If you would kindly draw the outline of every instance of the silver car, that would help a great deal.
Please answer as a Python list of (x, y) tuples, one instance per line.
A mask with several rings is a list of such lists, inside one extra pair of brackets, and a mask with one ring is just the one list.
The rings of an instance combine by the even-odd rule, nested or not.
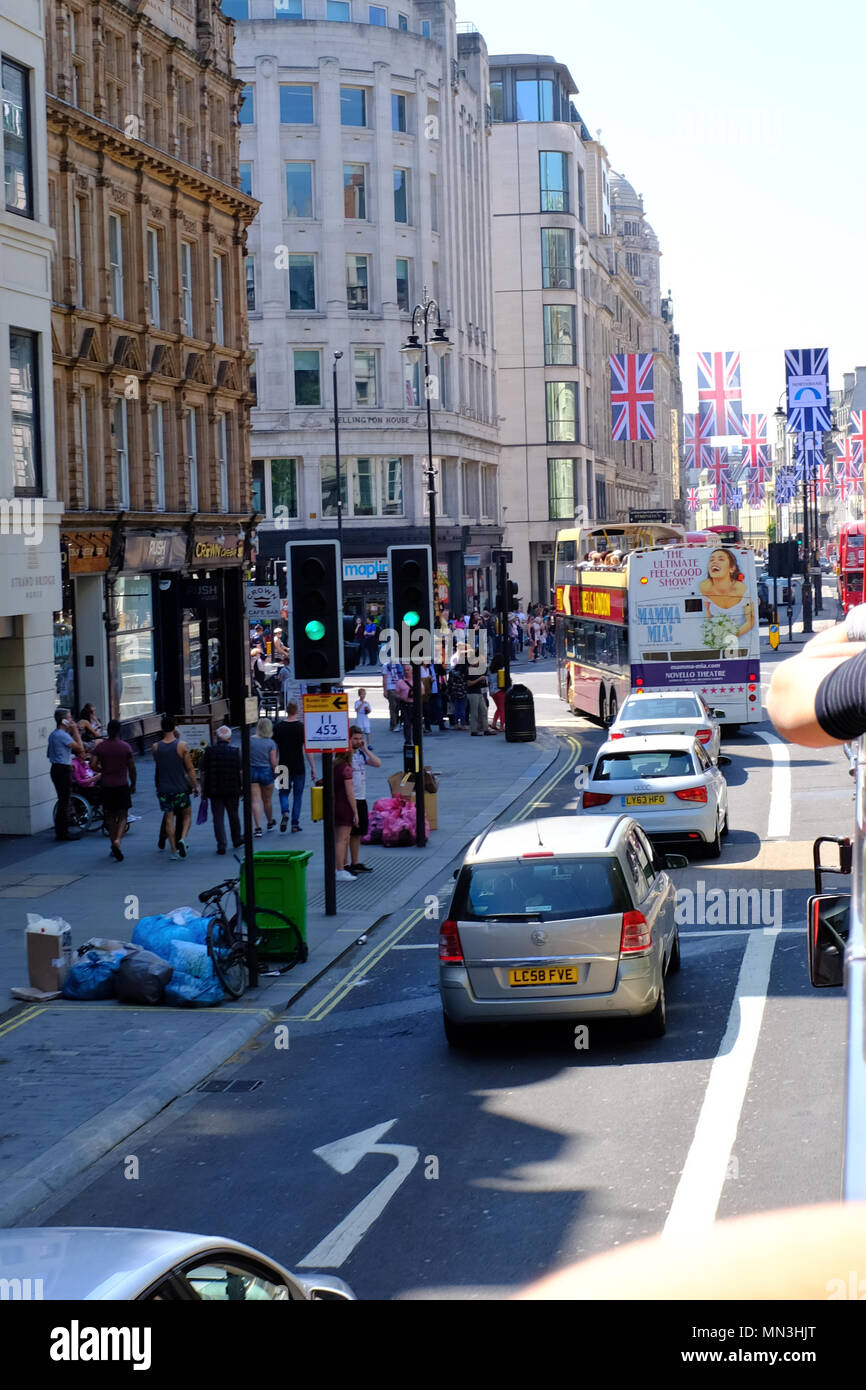
[(650, 690), (645, 692), (632, 692), (626, 699), (608, 733), (609, 739), (656, 734), (678, 734), (689, 735), (701, 743), (712, 762), (717, 764), (720, 751), (720, 724), (700, 695), (691, 691)]
[(664, 975), (680, 965), (679, 937), (675, 919), (675, 887), (665, 867), (681, 867), (688, 861), (677, 855), (662, 861), (635, 820), (627, 815), (556, 817), (488, 831), (472, 844), (458, 873), (450, 912), (440, 931), (439, 980), (446, 1037), (451, 1044), (465, 1042), (476, 1024), (604, 1018), (635, 1018), (646, 1036), (662, 1036), (666, 1025)]
[(354, 1300), (350, 1287), (336, 1276), (325, 1274), (294, 1274), (253, 1248), (230, 1239), (177, 1232), (131, 1228), (36, 1227), (0, 1231), (0, 1278), (6, 1297), (23, 1299), (113, 1301), (279, 1301)]

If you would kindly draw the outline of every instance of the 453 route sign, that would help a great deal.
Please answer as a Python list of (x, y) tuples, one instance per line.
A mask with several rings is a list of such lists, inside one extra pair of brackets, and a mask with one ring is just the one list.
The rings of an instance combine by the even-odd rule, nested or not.
[(305, 746), (308, 752), (339, 752), (349, 749), (349, 729), (348, 696), (346, 692), (334, 692), (329, 694), (311, 694), (303, 696)]

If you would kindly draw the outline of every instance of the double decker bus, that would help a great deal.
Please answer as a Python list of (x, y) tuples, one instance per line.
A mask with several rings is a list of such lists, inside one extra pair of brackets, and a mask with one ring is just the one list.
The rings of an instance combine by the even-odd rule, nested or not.
[(687, 689), (700, 694), (721, 721), (731, 725), (761, 720), (758, 602), (753, 554), (748, 550), (709, 543), (649, 544), (624, 551), (619, 565), (573, 561), (575, 532), (563, 531), (556, 540), (556, 626), (559, 693), (575, 714), (583, 714), (609, 725), (630, 690)]
[(840, 528), (838, 558), (838, 587), (839, 599), (844, 615), (852, 607), (863, 602), (864, 590), (864, 538), (866, 538), (866, 521), (844, 523)]
[(704, 532), (716, 537), (722, 545), (739, 547), (743, 547), (743, 536), (740, 528), (732, 524), (718, 524), (716, 525), (709, 525), (702, 528)]

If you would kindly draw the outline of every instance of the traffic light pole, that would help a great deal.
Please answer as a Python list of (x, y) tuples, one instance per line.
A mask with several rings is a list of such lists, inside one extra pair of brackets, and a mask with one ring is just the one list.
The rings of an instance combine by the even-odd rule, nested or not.
[(510, 667), (511, 657), (508, 624), (508, 598), (507, 563), (504, 555), (499, 555), (498, 560), (498, 571), (497, 582), (498, 588), (500, 629), (503, 645), (502, 649), (504, 662), (504, 687), (507, 692), (511, 684)]
[[(332, 916), (337, 914), (335, 874), (336, 870), (335, 847), (334, 806), (333, 756), (332, 752), (322, 752), (323, 803), (323, 838), (325, 894), (325, 915)], [(322, 687), (322, 693), (329, 693), (329, 688)]]
[(802, 444), (803, 481), (803, 548), (802, 571), (802, 596), (803, 634), (813, 634), (812, 609), (812, 581), (810, 571), (809, 501), (809, 484), (808, 480), (809, 468), (806, 450), (806, 436), (804, 432), (801, 436)]
[(413, 733), (415, 772), (414, 784), (416, 808), (416, 847), (426, 847), (425, 793), (424, 788), (423, 752), (423, 694), (420, 669), (420, 665), (416, 660), (412, 665), (413, 697)]

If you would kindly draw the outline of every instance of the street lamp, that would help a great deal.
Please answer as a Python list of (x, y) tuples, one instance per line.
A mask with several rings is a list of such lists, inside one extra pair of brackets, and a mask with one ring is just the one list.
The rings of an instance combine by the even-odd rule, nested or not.
[(338, 397), (337, 364), (343, 356), (343, 351), (335, 351), (333, 365), (333, 392), (334, 414), (335, 458), (337, 503), (337, 522), (339, 565), (339, 572), (342, 577), (343, 552), (341, 466), (339, 432), (339, 408)]
[[(435, 597), (438, 587), (438, 569), (435, 472), (432, 445), (431, 382), (429, 370), (429, 353), (431, 349), (440, 360), (451, 352), (453, 346), (441, 322), (439, 307), (435, 299), (427, 297), (427, 290), (424, 286), (422, 303), (415, 306), (412, 312), (411, 332), (402, 350), (408, 362), (416, 366), (423, 358), (424, 364), (428, 451), (426, 475), (435, 613)], [(430, 329), (431, 317), (435, 312), (435, 326), (431, 336)], [(416, 323), (423, 331), (423, 342), (416, 329)]]

